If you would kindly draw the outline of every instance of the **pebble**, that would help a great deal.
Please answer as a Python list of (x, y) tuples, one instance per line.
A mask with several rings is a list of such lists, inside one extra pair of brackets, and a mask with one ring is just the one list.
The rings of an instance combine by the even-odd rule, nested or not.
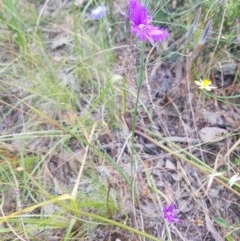
[(167, 159), (166, 162), (165, 166), (166, 168), (167, 169), (172, 170), (176, 170), (176, 166), (171, 160)]

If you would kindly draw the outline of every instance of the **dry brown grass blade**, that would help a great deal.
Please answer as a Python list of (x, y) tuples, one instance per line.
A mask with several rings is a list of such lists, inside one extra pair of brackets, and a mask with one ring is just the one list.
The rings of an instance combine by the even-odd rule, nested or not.
[[(74, 198), (72, 199), (76, 199), (78, 189), (83, 171), (86, 161), (89, 149), (89, 146), (87, 146), (85, 151), (83, 159), (79, 170), (78, 175), (76, 179), (74, 187), (72, 191), (71, 196)], [(94, 124), (89, 137), (87, 139), (90, 144), (92, 140), (92, 139), (97, 123)]]
[(238, 139), (237, 142), (234, 143), (227, 152), (224, 156), (223, 158), (223, 162), (227, 162), (227, 160), (228, 160), (230, 155), (240, 144), (240, 139)]
[(219, 241), (223, 241), (222, 237), (219, 235), (213, 224), (213, 223), (210, 218), (208, 212), (207, 207), (204, 201), (202, 201), (202, 205), (204, 212), (205, 216), (205, 220), (206, 226), (208, 230), (212, 235), (214, 239), (214, 240)]

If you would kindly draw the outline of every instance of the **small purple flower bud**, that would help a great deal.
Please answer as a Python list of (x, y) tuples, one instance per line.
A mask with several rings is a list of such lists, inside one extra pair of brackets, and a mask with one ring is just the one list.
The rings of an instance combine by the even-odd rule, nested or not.
[(174, 204), (173, 202), (168, 206), (164, 206), (163, 211), (164, 217), (169, 223), (176, 222), (180, 222), (180, 219), (177, 218), (176, 213), (179, 211), (176, 209), (174, 209)]
[(103, 5), (99, 5), (99, 6), (92, 10), (90, 14), (90, 19), (93, 20), (99, 20), (105, 16), (106, 16), (107, 12), (107, 7)]

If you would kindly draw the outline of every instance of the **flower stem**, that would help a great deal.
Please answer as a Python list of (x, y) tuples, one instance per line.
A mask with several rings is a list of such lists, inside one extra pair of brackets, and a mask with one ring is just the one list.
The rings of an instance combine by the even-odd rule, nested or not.
[(131, 166), (132, 174), (132, 193), (134, 198), (135, 190), (135, 179), (137, 171), (137, 165), (136, 152), (134, 146), (134, 138), (136, 123), (138, 113), (138, 106), (140, 95), (140, 93), (143, 81), (145, 64), (144, 58), (145, 48), (145, 44), (143, 41), (140, 46), (140, 64), (138, 69), (137, 78), (137, 92), (136, 101), (133, 114), (132, 125), (132, 146), (131, 144), (132, 160)]

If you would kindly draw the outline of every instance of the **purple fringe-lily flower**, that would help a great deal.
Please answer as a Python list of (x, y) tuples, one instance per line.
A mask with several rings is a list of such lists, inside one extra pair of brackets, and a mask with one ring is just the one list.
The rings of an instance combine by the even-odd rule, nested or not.
[(141, 4), (138, 0), (130, 0), (129, 5), (129, 18), (132, 22), (131, 33), (137, 36), (140, 40), (146, 42), (144, 41), (149, 40), (152, 45), (156, 42), (160, 41), (161, 42), (165, 40), (168, 37), (169, 33), (165, 29), (157, 27), (152, 24), (152, 19), (148, 12), (148, 10), (143, 6)]
[(176, 216), (176, 212), (177, 214), (178, 210), (174, 209), (174, 204), (173, 202), (168, 206), (164, 206), (163, 211), (164, 217), (169, 223), (176, 222), (180, 222), (180, 218), (179, 220)]

